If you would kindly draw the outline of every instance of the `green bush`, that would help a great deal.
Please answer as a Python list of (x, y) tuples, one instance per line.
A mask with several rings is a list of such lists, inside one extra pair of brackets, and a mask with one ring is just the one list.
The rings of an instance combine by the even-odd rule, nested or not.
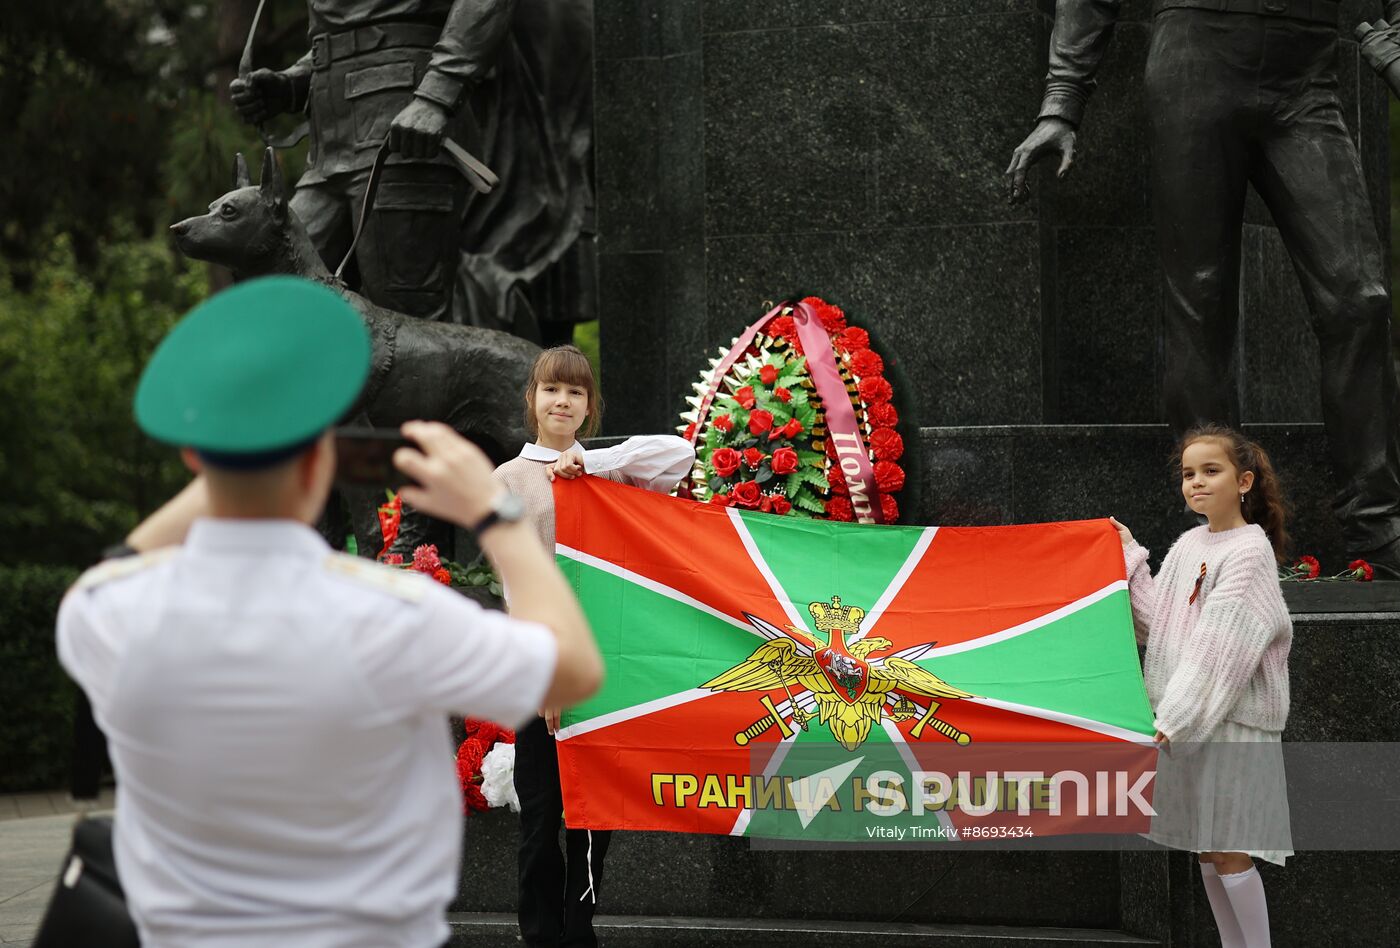
[(54, 639), (55, 620), (61, 596), (77, 575), (76, 569), (27, 565), (0, 567), (0, 603), (4, 603), (4, 623), (0, 630), (0, 792), (65, 787), (72, 753), (72, 716), (75, 688), (57, 661)]

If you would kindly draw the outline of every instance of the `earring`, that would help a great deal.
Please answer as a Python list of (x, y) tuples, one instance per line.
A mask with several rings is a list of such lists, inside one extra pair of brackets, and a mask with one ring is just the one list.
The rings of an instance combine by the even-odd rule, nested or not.
[(1242, 505), (1245, 503), (1246, 492), (1240, 492), (1240, 501)]

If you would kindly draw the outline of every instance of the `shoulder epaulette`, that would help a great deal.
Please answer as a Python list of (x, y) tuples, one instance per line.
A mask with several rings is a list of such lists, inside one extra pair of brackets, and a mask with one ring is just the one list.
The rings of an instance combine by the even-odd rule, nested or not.
[(327, 571), (347, 578), (354, 582), (376, 589), (406, 601), (417, 602), (423, 597), (426, 586), (417, 575), (412, 574), (408, 571), (383, 565), (358, 556), (342, 553), (331, 553), (324, 562)]
[(169, 559), (178, 552), (179, 547), (169, 546), (142, 554), (122, 557), (107, 560), (90, 568), (81, 575), (74, 585), (73, 589), (87, 589), (120, 578), (129, 576)]

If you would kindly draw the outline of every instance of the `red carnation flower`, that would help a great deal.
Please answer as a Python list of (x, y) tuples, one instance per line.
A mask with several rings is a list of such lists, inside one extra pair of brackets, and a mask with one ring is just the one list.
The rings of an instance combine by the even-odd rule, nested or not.
[(683, 438), (690, 441), (694, 436), (696, 428), (695, 422), (687, 425), (684, 431)]
[(432, 573), (433, 579), (442, 584), (448, 586), (452, 586), (452, 576), (449, 570), (444, 567), (440, 567)]
[(779, 495), (773, 497), (771, 510), (774, 514), (783, 515), (788, 513), (792, 509), (792, 505), (785, 496)]
[(876, 483), (881, 493), (892, 493), (900, 490), (904, 487), (905, 473), (895, 462), (881, 460), (875, 463), (873, 468)]
[(853, 352), (849, 359), (850, 370), (857, 376), (861, 378), (868, 378), (881, 375), (884, 370), (884, 361), (879, 355), (868, 349), (861, 349)]
[(755, 435), (761, 434), (771, 429), (773, 424), (773, 416), (770, 412), (760, 409), (756, 409), (750, 413), (748, 425), (750, 432)]
[(902, 438), (897, 432), (889, 428), (880, 428), (872, 432), (869, 440), (874, 457), (878, 460), (897, 461), (902, 456), (904, 449)]
[(732, 490), (732, 497), (738, 505), (748, 508), (753, 509), (758, 507), (762, 495), (758, 483), (751, 481), (745, 481), (736, 485)]
[(389, 502), (376, 508), (383, 541), (378, 557), (383, 558), (396, 539), (400, 528), (402, 511), (402, 501), (397, 492)]
[(435, 544), (425, 544), (415, 548), (413, 556), (412, 569), (421, 572), (432, 574), (442, 566), (438, 550)]
[(882, 377), (863, 378), (858, 385), (858, 390), (861, 397), (867, 404), (874, 404), (888, 402), (891, 398), (893, 393), (889, 382)]
[(803, 301), (813, 307), (822, 326), (830, 335), (842, 332), (846, 327), (846, 318), (844, 313), (839, 307), (824, 301), (817, 297), (807, 297)]
[(779, 316), (770, 321), (766, 328), (769, 337), (782, 338), (792, 341), (796, 341), (796, 328), (794, 320), (789, 316)]
[(383, 561), (384, 564), (394, 566), (400, 566), (404, 564), (403, 556), (399, 554), (389, 554), (384, 556)]
[(826, 501), (825, 508), (829, 518), (835, 521), (850, 522), (854, 521), (854, 512), (851, 502), (845, 497), (835, 496)]
[(848, 494), (848, 486), (845, 480), (844, 471), (837, 465), (833, 465), (827, 470), (826, 475), (830, 489), (835, 494), (840, 495), (844, 495)]
[(1372, 581), (1374, 573), (1373, 567), (1362, 559), (1357, 559), (1348, 564), (1348, 570), (1352, 573), (1352, 578), (1358, 581)]
[(759, 373), (760, 381), (766, 385), (772, 385), (778, 377), (778, 371), (776, 367), (770, 364), (765, 364), (760, 369)]
[(756, 471), (766, 456), (763, 452), (753, 447), (743, 450), (743, 458), (744, 462), (751, 471)]
[(1293, 568), (1296, 571), (1307, 575), (1303, 578), (1312, 579), (1317, 578), (1320, 574), (1320, 563), (1314, 556), (1306, 555), (1300, 558)]
[(733, 502), (729, 495), (724, 493), (716, 493), (710, 499), (708, 503), (724, 507), (732, 506)]
[(894, 428), (898, 423), (898, 414), (891, 402), (883, 402), (870, 405), (866, 412), (866, 418), (872, 428)]
[(728, 478), (738, 469), (741, 459), (739, 452), (732, 448), (724, 447), (714, 451), (711, 456), (711, 465), (718, 476)]
[(885, 523), (890, 524), (897, 523), (899, 516), (899, 511), (898, 506), (894, 498), (888, 495), (882, 495), (881, 500), (881, 508)]
[(866, 330), (856, 327), (848, 327), (839, 335), (838, 344), (843, 350), (850, 352), (869, 348), (870, 338)]
[(825, 440), (823, 449), (828, 457), (834, 460), (838, 457), (835, 445), (834, 439), (828, 438)]
[(785, 403), (790, 401), (792, 396), (790, 390), (784, 387), (777, 387), (774, 393), (776, 398)]
[(713, 427), (723, 433), (728, 433), (732, 431), (734, 424), (732, 416), (728, 414), (723, 414), (715, 417), (712, 422)]
[(734, 396), (743, 409), (748, 410), (754, 409), (755, 401), (754, 391), (752, 386), (743, 386), (735, 392)]
[(790, 447), (781, 447), (774, 452), (771, 463), (772, 470), (775, 475), (786, 475), (795, 472), (798, 466), (798, 458), (796, 452)]

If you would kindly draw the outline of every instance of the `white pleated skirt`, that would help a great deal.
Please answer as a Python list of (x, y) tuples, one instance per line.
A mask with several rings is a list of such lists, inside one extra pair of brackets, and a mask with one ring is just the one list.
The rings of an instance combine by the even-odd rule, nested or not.
[(1281, 735), (1227, 720), (1212, 733), (1210, 742), (1187, 748), (1176, 748), (1159, 755), (1153, 806), (1157, 813), (1146, 837), (1164, 846), (1195, 852), (1240, 852), (1282, 866), (1293, 853)]

